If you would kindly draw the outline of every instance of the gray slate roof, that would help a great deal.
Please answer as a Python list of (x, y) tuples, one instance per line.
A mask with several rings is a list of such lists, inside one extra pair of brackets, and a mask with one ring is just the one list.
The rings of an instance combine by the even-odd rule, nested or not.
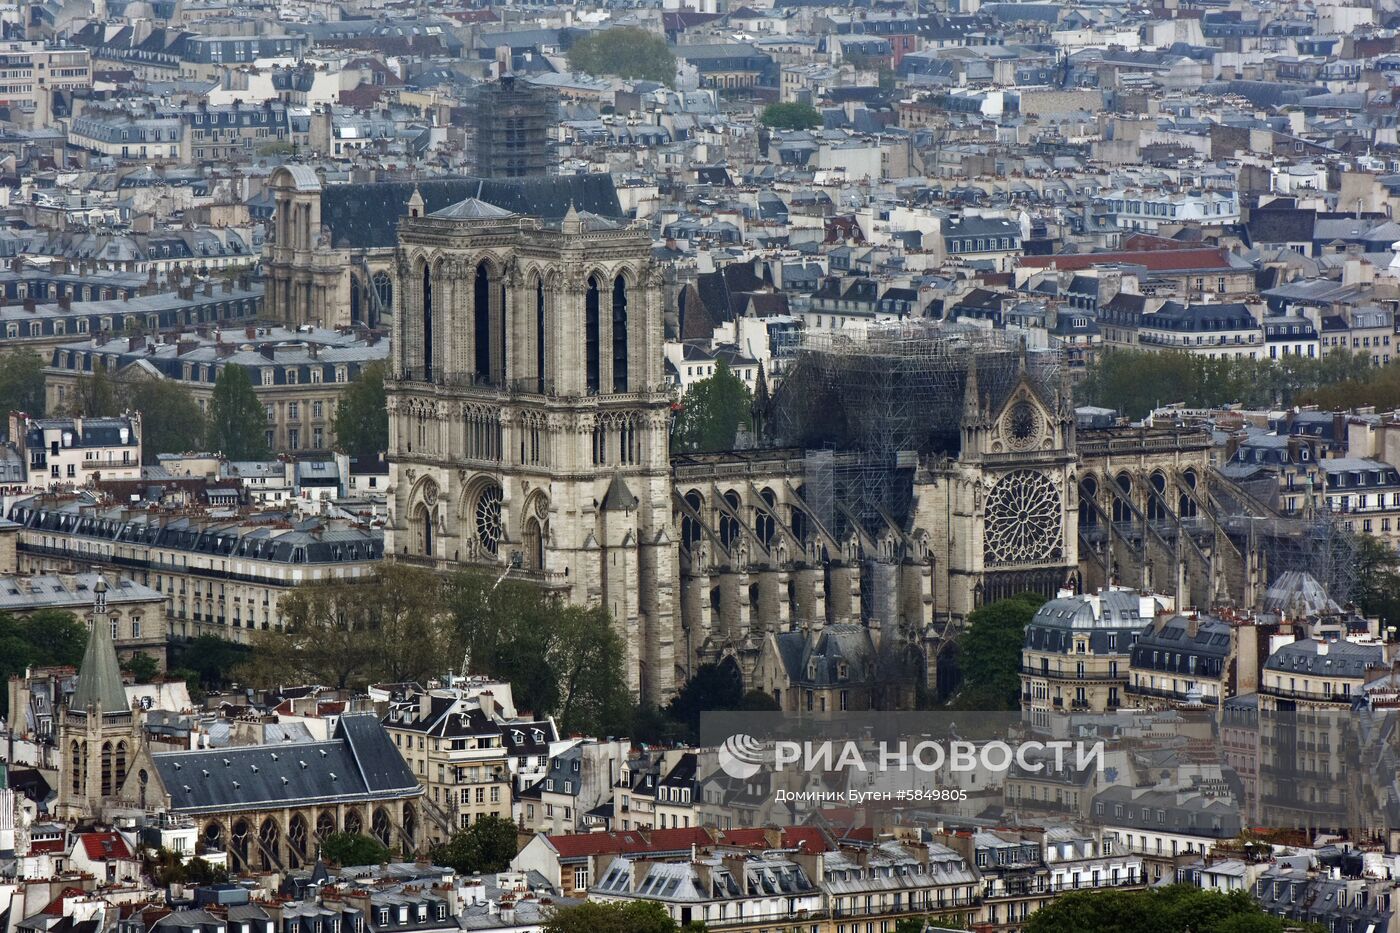
[(278, 809), (317, 803), (337, 803), (418, 797), (423, 791), (373, 713), (342, 715), (331, 741), (157, 753), (152, 756), (158, 775), (171, 800), (172, 812), (190, 814), (238, 810)]

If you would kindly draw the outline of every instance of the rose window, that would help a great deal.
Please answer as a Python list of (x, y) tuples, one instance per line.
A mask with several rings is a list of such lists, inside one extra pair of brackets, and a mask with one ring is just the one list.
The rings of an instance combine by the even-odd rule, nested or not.
[(1023, 470), (1004, 475), (994, 486), (988, 498), (985, 510), (984, 553), (987, 564), (1015, 564), (1044, 562), (1061, 558), (1063, 549), (1061, 494), (1048, 477), (1035, 471)]
[(488, 486), (481, 491), (477, 498), (474, 513), (477, 537), (483, 549), (488, 553), (496, 554), (503, 539), (502, 492), (499, 486)]
[(1008, 412), (1005, 418), (1003, 430), (1008, 446), (1013, 450), (1022, 451), (1030, 449), (1036, 445), (1040, 437), (1042, 429), (1040, 413), (1030, 402), (1023, 399), (1014, 404)]

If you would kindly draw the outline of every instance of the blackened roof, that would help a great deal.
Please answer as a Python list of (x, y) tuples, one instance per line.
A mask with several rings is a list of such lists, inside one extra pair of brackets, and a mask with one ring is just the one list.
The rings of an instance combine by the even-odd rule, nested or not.
[(396, 244), (398, 221), (407, 213), (407, 204), (416, 186), (423, 199), (425, 213), (433, 213), (473, 197), (512, 213), (552, 220), (562, 219), (570, 207), (607, 217), (621, 217), (623, 213), (611, 175), (591, 174), (515, 179), (483, 179), (467, 176), (421, 180), (417, 182), (362, 183), (327, 186), (322, 193), (322, 223), (329, 228), (331, 244), (337, 248), (388, 248)]

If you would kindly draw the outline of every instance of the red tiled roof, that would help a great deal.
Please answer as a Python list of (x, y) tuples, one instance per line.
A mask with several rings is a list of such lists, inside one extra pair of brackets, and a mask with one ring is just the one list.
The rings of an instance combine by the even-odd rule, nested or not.
[(704, 846), (713, 841), (707, 830), (701, 827), (656, 830), (627, 830), (618, 832), (552, 835), (546, 838), (562, 858), (574, 858), (605, 854), (640, 854), (687, 850), (693, 845)]
[(1051, 266), (1064, 271), (1077, 271), (1101, 265), (1120, 263), (1144, 266), (1151, 272), (1162, 272), (1208, 270), (1227, 270), (1231, 268), (1223, 249), (1216, 248), (1152, 251), (1130, 251), (1022, 257), (1019, 264), (1020, 268), (1043, 269)]
[[(813, 826), (797, 826), (781, 828), (778, 847), (784, 849), (801, 847), (806, 853), (818, 853), (830, 850), (825, 834), (818, 828)], [(766, 830), (759, 828), (735, 829), (719, 832), (717, 841), (722, 844), (746, 847), (769, 847), (769, 841)]]
[(78, 887), (69, 886), (64, 888), (57, 897), (48, 904), (40, 913), (60, 917), (64, 916), (63, 902), (68, 899), (77, 898), (86, 896), (86, 892)]
[(42, 854), (49, 853), (54, 853), (66, 851), (65, 842), (63, 838), (32, 841), (30, 847), (30, 852)]
[(124, 838), (113, 832), (81, 834), (79, 838), (89, 859), (96, 861), (101, 861), (109, 859), (128, 859), (134, 857)]
[(1169, 238), (1143, 233), (1134, 233), (1122, 241), (1121, 250), (1134, 252), (1167, 249), (1175, 250), (1189, 248), (1191, 244)]

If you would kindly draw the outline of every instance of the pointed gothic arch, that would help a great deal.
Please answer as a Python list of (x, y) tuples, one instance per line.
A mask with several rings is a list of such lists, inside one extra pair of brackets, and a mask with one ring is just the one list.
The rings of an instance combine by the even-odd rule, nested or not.
[(473, 366), (476, 382), (489, 382), (492, 378), (492, 341), (491, 274), (489, 262), (485, 258), (476, 264), (473, 275), (472, 310)]
[(596, 394), (601, 390), (600, 327), (600, 306), (602, 285), (599, 272), (588, 275), (585, 299), (584, 345), (585, 359), (585, 386), (588, 394)]
[(434, 313), (433, 272), (432, 267), (424, 260), (421, 271), (422, 285), (421, 319), (422, 337), (422, 377), (424, 381), (432, 381), (434, 352), (433, 343), (433, 317)]
[(612, 292), (612, 390), (617, 393), (626, 393), (629, 389), (628, 364), (628, 281), (622, 272), (614, 277)]

